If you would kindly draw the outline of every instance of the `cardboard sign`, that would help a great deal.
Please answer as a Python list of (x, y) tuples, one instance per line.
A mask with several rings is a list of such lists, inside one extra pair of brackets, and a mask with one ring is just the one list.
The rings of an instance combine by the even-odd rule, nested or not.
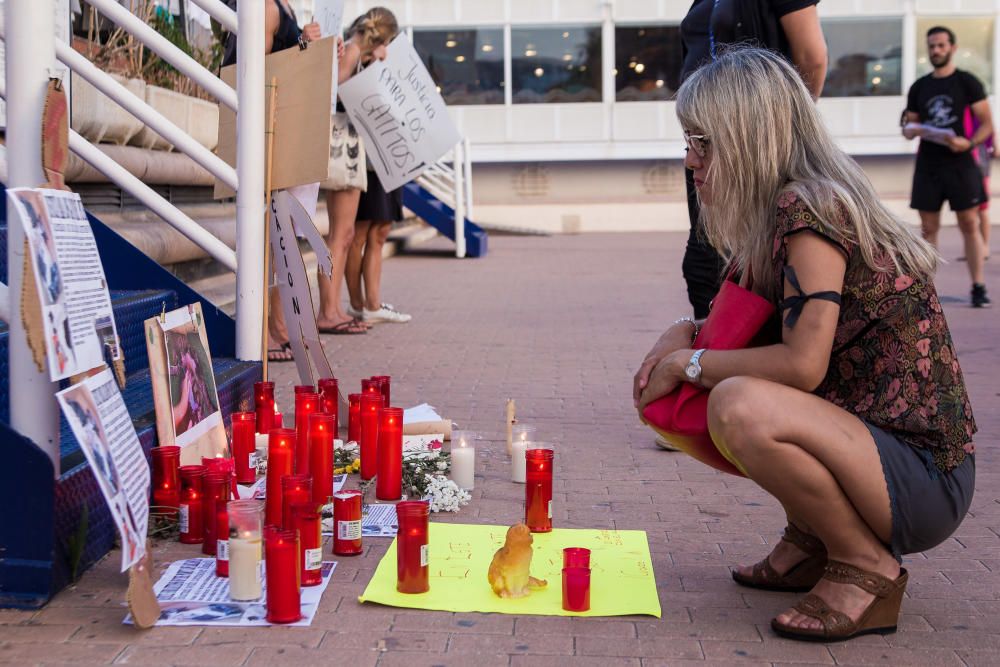
[(145, 553), (149, 508), (150, 472), (132, 421), (111, 371), (106, 370), (56, 394), (63, 413), (75, 435), (101, 489), (120, 534), (122, 543), (122, 572), (142, 559)]
[[(308, 44), (306, 49), (290, 48), (265, 56), (265, 86), (276, 78), (277, 84), (273, 147), (271, 189), (275, 190), (328, 180), (332, 118), (330, 111), (335, 65), (336, 38), (328, 37)], [(237, 122), (235, 112), (220, 104), (218, 156), (235, 168)], [(222, 68), (221, 77), (227, 84), (235, 87), (237, 64)], [(216, 181), (214, 196), (218, 198), (233, 197), (234, 191), (220, 181)], [(269, 109), (264, 127), (269, 123)]]
[(68, 191), (24, 188), (12, 188), (7, 191), (14, 212), (24, 230), (40, 304), (43, 332), (51, 381), (65, 379), (104, 365), (106, 348), (111, 359), (121, 359), (121, 351), (108, 288), (96, 243), (79, 195)]
[[(276, 278), (295, 362), (302, 384), (314, 385), (318, 377), (333, 377), (333, 372), (320, 341), (309, 283), (295, 233), (296, 225), (301, 229), (314, 226), (311, 219), (298, 201), (286, 191), (278, 191), (273, 195), (270, 207), (271, 247)], [(314, 364), (317, 375), (313, 375)]]
[(389, 45), (387, 60), (375, 62), (340, 86), (340, 98), (353, 123), (363, 137), (367, 157), (386, 191), (395, 189), (412, 180), (453, 148), (461, 138), (447, 110), (446, 105), (429, 73), (405, 34), (401, 34)]

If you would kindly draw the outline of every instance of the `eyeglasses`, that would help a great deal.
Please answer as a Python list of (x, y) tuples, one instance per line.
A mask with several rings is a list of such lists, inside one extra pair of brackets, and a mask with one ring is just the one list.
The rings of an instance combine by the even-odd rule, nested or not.
[(684, 137), (687, 147), (695, 152), (699, 157), (704, 158), (707, 156), (711, 143), (708, 135), (696, 135), (685, 132)]

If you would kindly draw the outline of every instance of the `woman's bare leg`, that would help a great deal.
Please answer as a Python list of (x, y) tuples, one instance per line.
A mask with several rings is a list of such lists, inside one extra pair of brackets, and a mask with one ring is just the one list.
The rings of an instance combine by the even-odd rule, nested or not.
[(369, 229), (371, 225), (371, 221), (356, 221), (354, 231), (354, 236), (348, 252), (345, 271), (345, 281), (351, 306), (355, 311), (360, 311), (364, 308), (365, 300), (362, 288), (363, 254), (365, 250)]
[(342, 307), (340, 296), (340, 286), (344, 279), (346, 260), (349, 248), (353, 239), (355, 218), (361, 191), (353, 189), (327, 192), (327, 205), (330, 227), (326, 240), (332, 256), (333, 271), (331, 277), (327, 278), (321, 274), (317, 277), (320, 299), (320, 311), (316, 322), (320, 328), (328, 328), (351, 320)]
[[(793, 516), (798, 517), (825, 544), (829, 557), (896, 579), (900, 567), (885, 546), (891, 535), (890, 501), (879, 455), (869, 430), (857, 417), (809, 393), (764, 380), (740, 377), (727, 380), (715, 387), (709, 396), (709, 426), (714, 440), (729, 451), (746, 469), (748, 476), (776, 498)], [(812, 590), (829, 605), (856, 620), (875, 597), (856, 587), (823, 580)], [(790, 609), (778, 617), (780, 622), (803, 628), (821, 628), (820, 622)]]
[[(382, 302), (380, 288), (383, 259), (383, 248), (391, 229), (391, 222), (372, 222), (367, 232), (367, 241), (365, 245), (362, 270), (364, 280), (365, 308), (372, 311), (379, 310)], [(358, 233), (362, 233), (359, 228)]]

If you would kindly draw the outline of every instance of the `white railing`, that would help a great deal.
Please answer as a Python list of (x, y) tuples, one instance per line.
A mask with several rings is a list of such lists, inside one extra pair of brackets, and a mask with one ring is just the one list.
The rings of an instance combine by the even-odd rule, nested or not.
[[(40, 125), (47, 81), (55, 70), (56, 58), (237, 192), (237, 247), (235, 252), (76, 132), (70, 131), (70, 149), (236, 274), (237, 331), (236, 352), (239, 359), (260, 360), (263, 315), (264, 212), (264, 51), (264, 0), (241, 0), (235, 13), (218, 0), (192, 0), (229, 29), (242, 36), (238, 43), (237, 87), (235, 91), (114, 0), (89, 0), (89, 4), (129, 33), (237, 114), (237, 164), (235, 170), (134, 94), (62, 42), (53, 39), (53, 0), (6, 0), (0, 33), (6, 48), (6, 73), (0, 93), (7, 101), (7, 186), (35, 186), (44, 181), (40, 161)], [(59, 475), (58, 421), (52, 382), (34, 366), (19, 317), (10, 317), (10, 382), (19, 389), (10, 392), (12, 426), (48, 452)], [(9, 313), (19, 313), (23, 250), (23, 232), (14, 225), (8, 225)]]
[(463, 258), (466, 253), (465, 230), (465, 219), (474, 219), (473, 208), (473, 195), (471, 173), (471, 154), (469, 140), (465, 138), (455, 146), (452, 152), (431, 166), (414, 180), (418, 184), (438, 199), (453, 209), (455, 213), (455, 229), (456, 257)]

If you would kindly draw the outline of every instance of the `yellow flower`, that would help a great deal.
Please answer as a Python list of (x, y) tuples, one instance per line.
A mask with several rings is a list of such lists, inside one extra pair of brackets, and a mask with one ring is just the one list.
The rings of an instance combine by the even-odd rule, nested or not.
[(355, 468), (360, 468), (360, 464), (361, 462), (359, 458), (355, 458), (352, 464)]
[(345, 469), (341, 467), (338, 467), (334, 469), (334, 473), (337, 474), (343, 474), (345, 471)]

